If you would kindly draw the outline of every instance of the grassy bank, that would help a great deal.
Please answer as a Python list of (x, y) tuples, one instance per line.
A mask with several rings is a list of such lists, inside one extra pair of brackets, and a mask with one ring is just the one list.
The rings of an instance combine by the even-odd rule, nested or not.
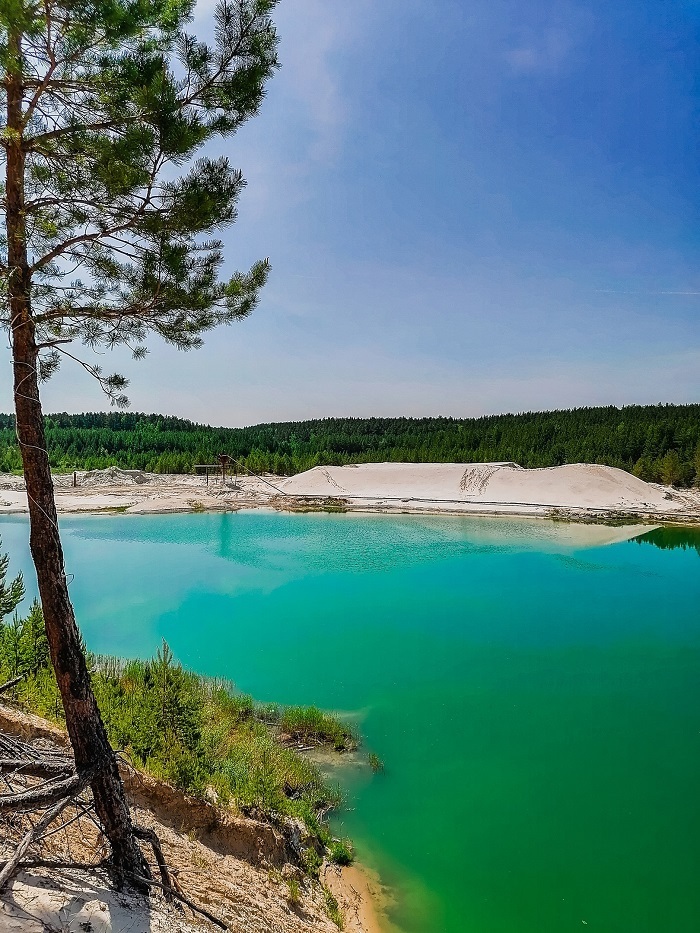
[[(186, 792), (269, 820), (287, 816), (301, 820), (313, 838), (337, 861), (345, 864), (353, 855), (347, 842), (332, 838), (325, 816), (341, 802), (340, 791), (325, 780), (316, 765), (298, 749), (323, 745), (340, 753), (357, 747), (355, 731), (337, 717), (312, 707), (283, 707), (256, 704), (250, 697), (237, 693), (230, 683), (206, 678), (184, 669), (165, 643), (153, 659), (127, 661), (111, 657), (88, 656), (95, 693), (113, 746), (121, 751), (135, 766)], [(24, 673), (24, 678), (3, 696), (28, 710), (62, 724), (63, 719), (60, 698), (50, 662), (41, 609), (35, 602), (26, 617), (0, 623), (0, 684)], [(307, 869), (312, 873), (318, 868), (316, 852), (312, 847), (307, 853)]]

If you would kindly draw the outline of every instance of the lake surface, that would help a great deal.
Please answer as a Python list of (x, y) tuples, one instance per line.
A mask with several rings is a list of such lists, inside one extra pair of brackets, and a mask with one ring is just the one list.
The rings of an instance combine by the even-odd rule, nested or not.
[[(353, 837), (361, 856), (398, 894), (392, 921), (405, 933), (559, 933), (584, 930), (608, 933), (697, 933), (700, 926), (700, 542), (692, 533), (652, 532), (639, 540), (599, 546), (600, 529), (524, 520), (255, 513), (215, 515), (73, 517), (61, 519), (73, 597), (87, 644), (95, 652), (148, 657), (165, 637), (180, 661), (202, 673), (225, 676), (263, 702), (310, 703), (356, 714), (367, 746), (386, 762), (386, 774), (372, 776), (367, 765), (349, 767), (342, 776), (350, 808), (339, 817), (341, 831)], [(33, 585), (24, 519), (2, 520), (3, 547)]]

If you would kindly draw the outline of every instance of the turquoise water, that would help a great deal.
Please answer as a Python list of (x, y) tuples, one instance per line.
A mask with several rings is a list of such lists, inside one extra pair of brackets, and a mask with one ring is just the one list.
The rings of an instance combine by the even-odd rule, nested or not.
[[(556, 933), (585, 930), (608, 933), (696, 933), (700, 927), (700, 552), (692, 535), (652, 532), (648, 539), (595, 547), (590, 528), (527, 521), (336, 515), (284, 515), (258, 512), (217, 515), (75, 517), (62, 520), (71, 591), (87, 643), (92, 651), (146, 657), (166, 638), (180, 660), (203, 673), (226, 676), (260, 700), (321, 705), (356, 714), (367, 743), (386, 763), (385, 775), (372, 776), (367, 767), (350, 767), (342, 776), (350, 798), (339, 827), (355, 839), (362, 857), (395, 889), (398, 901), (391, 918), (406, 933)], [(0, 522), (4, 546), (32, 581), (24, 519)]]

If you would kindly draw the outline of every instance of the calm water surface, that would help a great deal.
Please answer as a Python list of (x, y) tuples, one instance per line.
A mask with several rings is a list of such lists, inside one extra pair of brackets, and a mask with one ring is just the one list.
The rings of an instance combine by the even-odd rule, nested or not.
[[(595, 547), (595, 530), (538, 522), (491, 519), (406, 518), (241, 513), (228, 515), (65, 517), (62, 522), (72, 594), (87, 643), (93, 651), (130, 656), (150, 656), (165, 637), (180, 660), (202, 673), (226, 676), (261, 701), (312, 703), (356, 714), (367, 745), (386, 762), (386, 773), (372, 778), (367, 767), (349, 767), (342, 777), (350, 799), (340, 828), (355, 839), (361, 856), (396, 890), (399, 904), (391, 918), (405, 933), (658, 933), (697, 933), (700, 925), (700, 561), (695, 539), (654, 532), (647, 539)], [(33, 582), (24, 519), (5, 519), (0, 530), (14, 564)]]

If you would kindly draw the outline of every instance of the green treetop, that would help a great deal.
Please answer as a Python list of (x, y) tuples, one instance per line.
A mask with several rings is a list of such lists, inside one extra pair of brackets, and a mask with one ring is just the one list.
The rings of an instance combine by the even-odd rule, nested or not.
[[(26, 247), (29, 294), (43, 376), (54, 371), (68, 343), (78, 340), (89, 346), (127, 344), (137, 356), (144, 354), (144, 340), (150, 331), (183, 349), (200, 344), (202, 331), (246, 316), (254, 306), (269, 269), (266, 261), (257, 262), (249, 271), (221, 279), (222, 244), (215, 234), (236, 219), (236, 204), (245, 180), (226, 158), (200, 158), (184, 170), (200, 148), (215, 137), (230, 135), (260, 108), (266, 81), (277, 66), (277, 38), (269, 16), (277, 0), (224, 0), (216, 7), (214, 45), (204, 45), (186, 31), (194, 0), (5, 0), (0, 7), (0, 68), (19, 85), (16, 103), (6, 81), (4, 94), (12, 111), (2, 132), (6, 151), (20, 135), (23, 202), (19, 228), (9, 235), (22, 238)], [(122, 377), (106, 377), (93, 365), (88, 366), (116, 402), (124, 402)], [(12, 274), (12, 256), (0, 263), (2, 277)], [(3, 193), (6, 210), (9, 188)]]

